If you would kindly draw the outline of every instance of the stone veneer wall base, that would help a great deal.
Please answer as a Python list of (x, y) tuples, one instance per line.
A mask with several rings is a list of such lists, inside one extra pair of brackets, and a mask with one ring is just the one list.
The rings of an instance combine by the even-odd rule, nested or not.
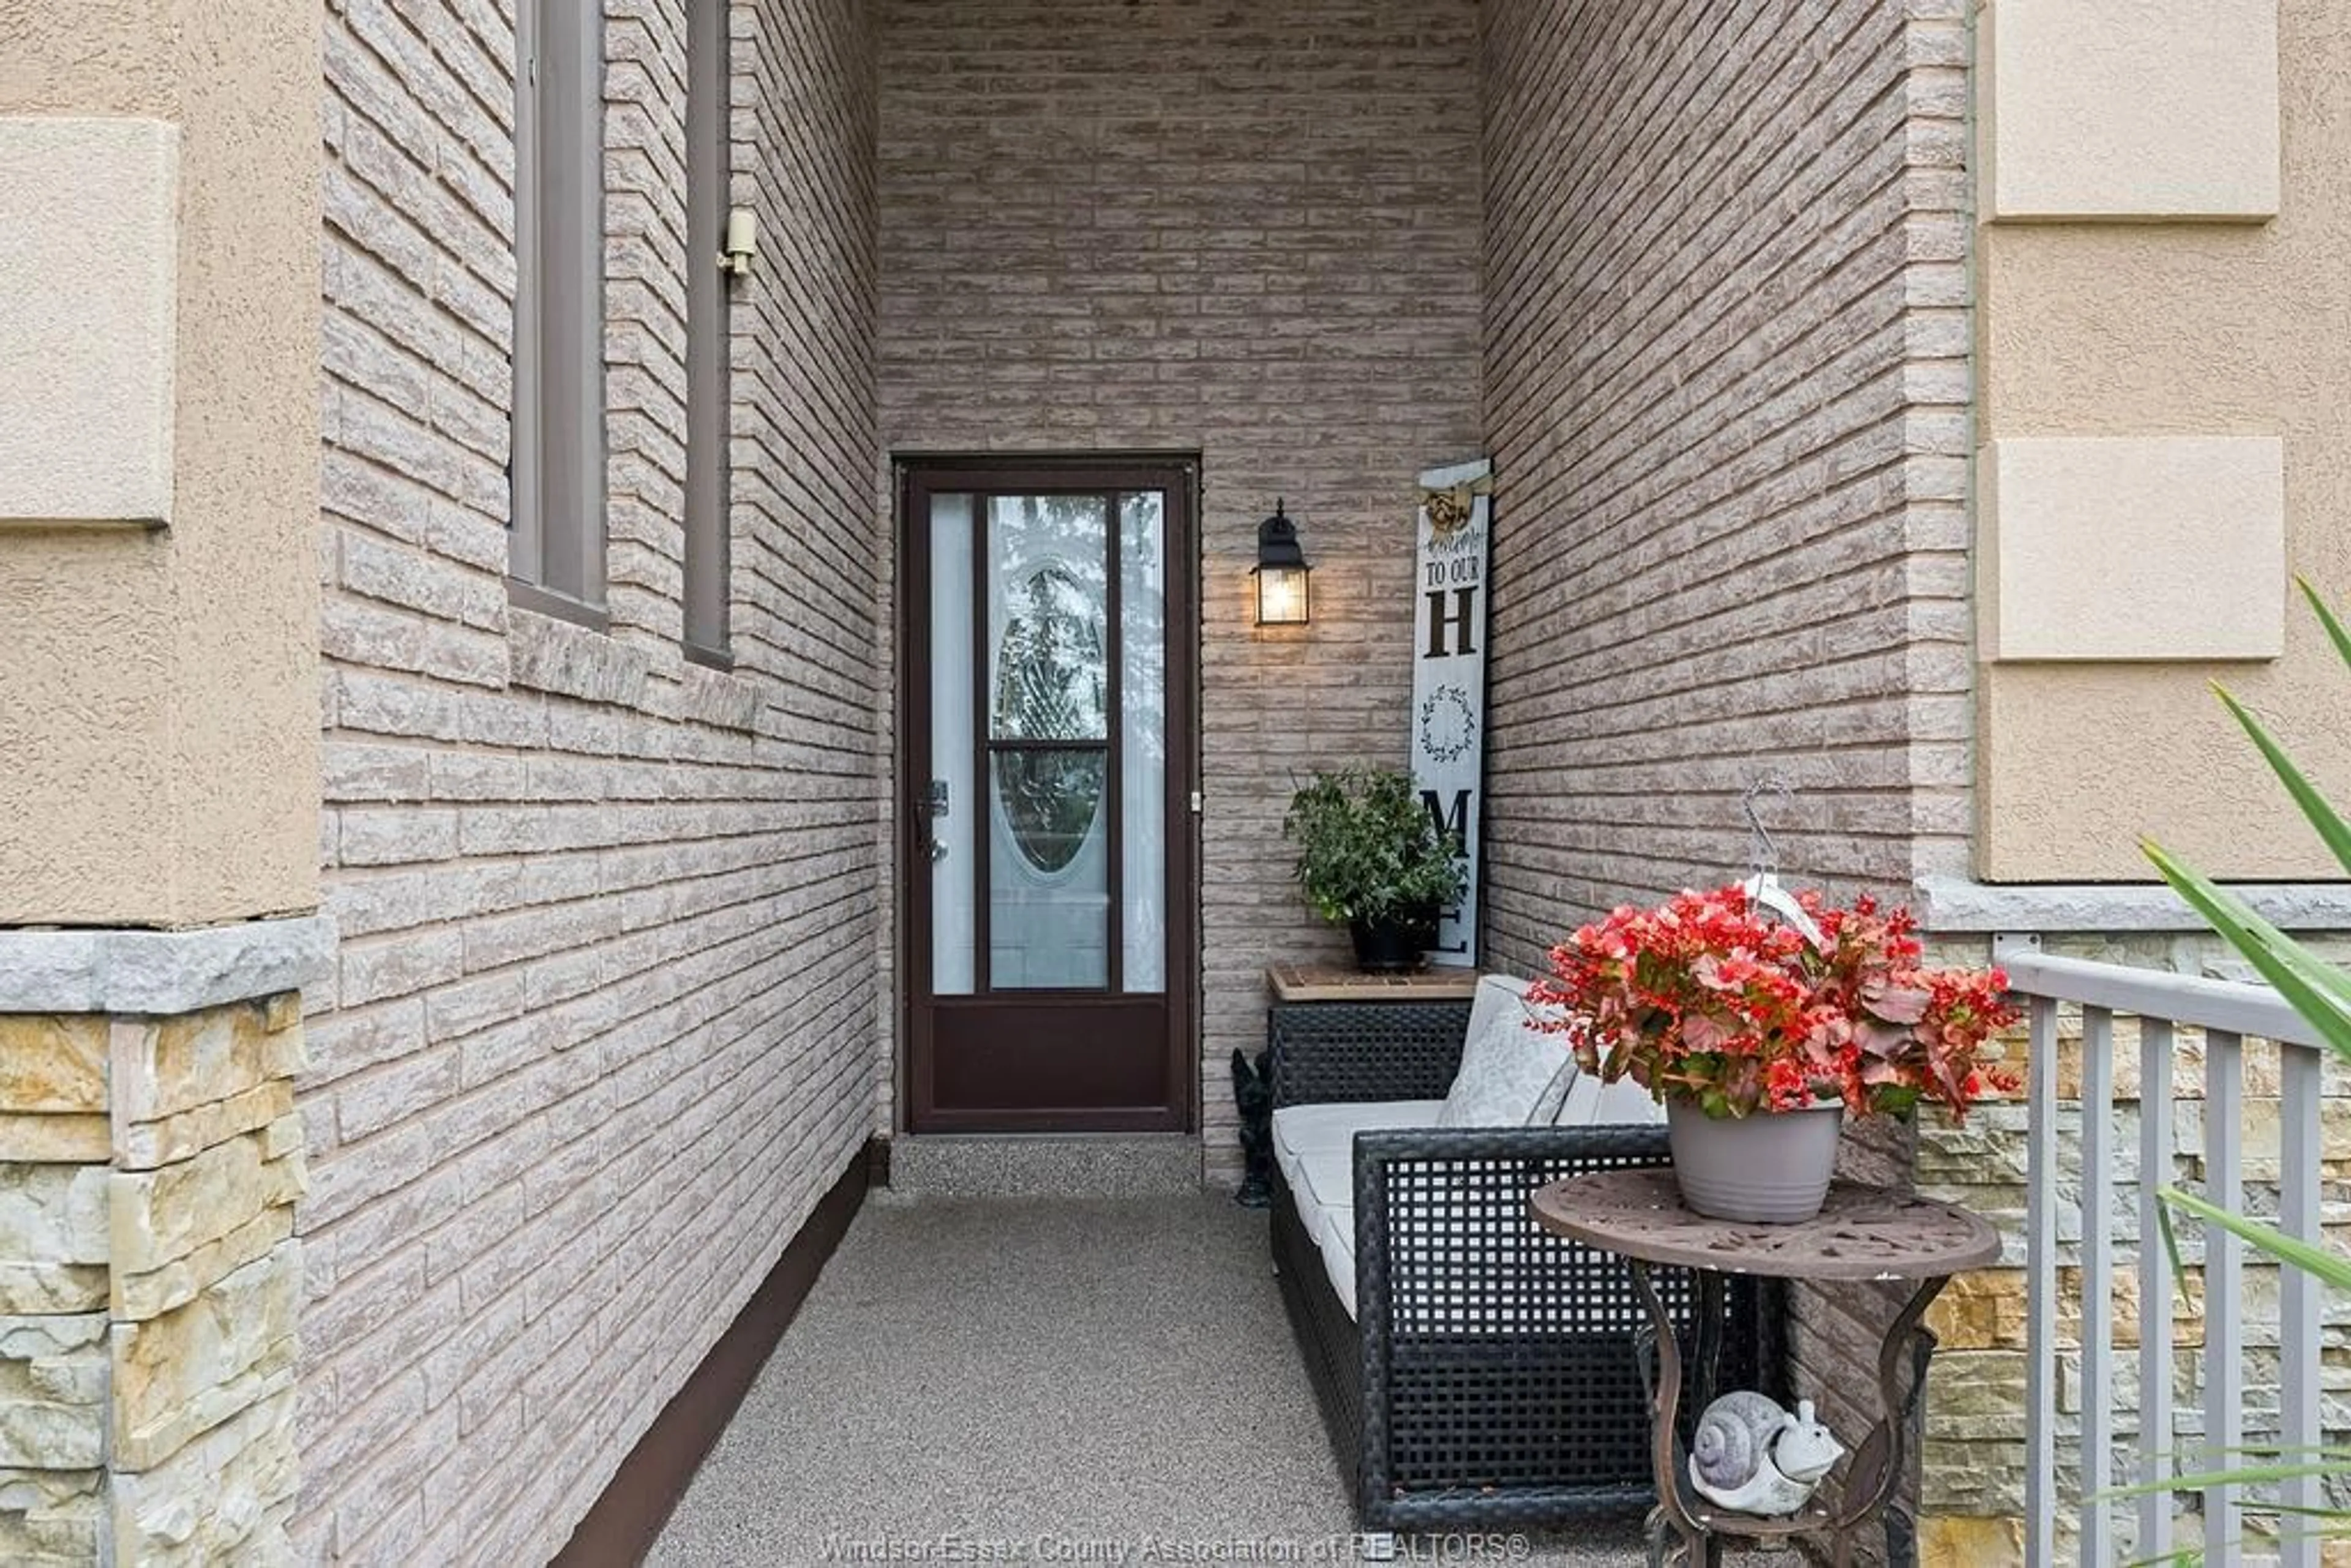
[[(2032, 1110), (2019, 1099), (1981, 1103), (1961, 1126), (1931, 1111), (1920, 1118), (1912, 1164), (1917, 1191), (1982, 1213), (2002, 1231), (2002, 1263), (1957, 1278), (1926, 1321), (1940, 1342), (1927, 1396), (1919, 1546), (1922, 1568), (2000, 1568), (2025, 1563), (2029, 1333), (2025, 1260)], [(2112, 1031), (2114, 1132), (2126, 1164), (2117, 1176), (2113, 1337), (2120, 1379), (2113, 1396), (2113, 1438), (2119, 1463), (2139, 1445), (2137, 1350), (2144, 1311), (2133, 1254), (2142, 1242), (2134, 1162), (2143, 1101), (2137, 1020), (2120, 1015)], [(2154, 889), (2099, 888), (2097, 894), (2139, 896), (2150, 929), (2084, 931), (2001, 920), (2014, 936), (2037, 935), (2043, 952), (2217, 981), (2250, 978), (2248, 966), (2218, 936), (2162, 921)], [(2083, 1029), (2077, 1009), (2060, 1012), (2054, 1113), (2061, 1119), (2056, 1365), (2067, 1413), (2081, 1397), (2080, 1254), (2073, 1214), (2083, 1077)], [(2199, 1364), (2204, 1358), (2203, 1260), (2190, 1230), (2179, 1284), (2168, 1292), (2175, 1373), (2170, 1446), (2190, 1465), (2202, 1440)], [(2282, 1108), (2280, 1058), (2274, 1047), (2247, 1039), (2241, 1115), (2249, 1200), (2273, 1212)], [(2249, 1256), (2244, 1281), (2248, 1317), (2241, 1354), (2250, 1402), (2246, 1442), (2274, 1440), (2279, 1372), (2275, 1268)], [(2206, 1089), (2203, 1031), (2182, 1027), (2172, 1040), (2171, 1138), (2183, 1176), (2202, 1146)], [(2057, 1433), (2058, 1561), (2077, 1553), (2078, 1431), (2068, 1416)], [(2339, 1173), (2345, 1155), (2341, 1130), (2351, 1124), (2351, 1074), (2330, 1061), (2321, 1085), (2325, 1169)], [(1983, 965), (2000, 956), (1992, 938), (1938, 928), (1928, 937), (1930, 963)], [(2266, 1521), (2251, 1521), (2232, 1563), (2273, 1561)], [(2351, 956), (2351, 932), (2304, 929), (2303, 937), (2335, 962)], [(2133, 1508), (2116, 1508), (2116, 1562), (2139, 1556)], [(2005, 1045), (2011, 1071), (2028, 1070), (2029, 1037), (2021, 1024)], [(2305, 897), (2304, 915), (2336, 887), (2268, 889)], [(2071, 896), (2078, 889), (1993, 889), (1995, 894)], [(2347, 1228), (2329, 1214), (2325, 1239), (2340, 1247)], [(2201, 1524), (2191, 1516), (2177, 1538), (2192, 1538)], [(2331, 1413), (2326, 1441), (2343, 1440)], [(2293, 908), (2272, 904), (2278, 917), (2293, 919)]]
[[(294, 1432), (296, 1333), (303, 1291), (293, 1206), (305, 1188), (305, 1141), (293, 1084), (305, 1061), (299, 985), (320, 977), (332, 928), (307, 919), (191, 934), (131, 932), (0, 933), (0, 1560), (20, 1568), (226, 1562), (273, 1565), (296, 1559), (287, 1531), (300, 1473)], [(267, 984), (267, 994), (222, 997), (248, 979)], [(40, 962), (12, 962), (37, 946)]]

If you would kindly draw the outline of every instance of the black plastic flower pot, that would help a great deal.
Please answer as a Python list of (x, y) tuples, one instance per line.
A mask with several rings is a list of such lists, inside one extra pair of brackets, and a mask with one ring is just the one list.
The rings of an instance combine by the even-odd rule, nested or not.
[(1424, 953), (1435, 937), (1434, 914), (1407, 916), (1393, 915), (1352, 923), (1350, 929), (1359, 968), (1372, 974), (1399, 974), (1414, 972), (1422, 967)]

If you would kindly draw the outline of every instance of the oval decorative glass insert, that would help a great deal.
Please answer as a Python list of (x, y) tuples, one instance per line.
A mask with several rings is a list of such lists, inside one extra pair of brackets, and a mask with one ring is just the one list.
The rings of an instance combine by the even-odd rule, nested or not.
[[(1070, 566), (1059, 562), (1039, 568), (1010, 586), (994, 674), (993, 732), (999, 738), (1040, 741), (1105, 741), (1108, 704), (1104, 593), (1099, 581), (1089, 586)], [(1106, 786), (1106, 755), (1102, 751), (1020, 748), (998, 751), (993, 783), (1021, 857), (1041, 873), (1056, 873), (1070, 865), (1084, 844), (1102, 810)]]
[(1038, 569), (1008, 591), (995, 674), (993, 735), (1001, 739), (1093, 740), (1106, 737), (1107, 674), (1103, 593), (1100, 581), (1084, 585), (1068, 566), (1057, 563)]
[(995, 786), (1012, 838), (1024, 860), (1040, 873), (1059, 873), (1071, 864), (1092, 833), (1104, 800), (1106, 752), (1097, 749), (1073, 750), (1018, 748), (997, 751), (994, 760)]

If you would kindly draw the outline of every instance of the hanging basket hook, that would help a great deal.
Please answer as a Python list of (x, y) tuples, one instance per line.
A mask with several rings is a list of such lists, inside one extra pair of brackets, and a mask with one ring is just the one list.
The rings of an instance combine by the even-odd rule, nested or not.
[(1765, 794), (1792, 803), (1795, 792), (1785, 778), (1773, 771), (1750, 781), (1742, 793), (1742, 810), (1750, 831), (1750, 872), (1756, 878), (1776, 877), (1779, 867), (1779, 855), (1775, 840), (1764, 822), (1757, 804)]

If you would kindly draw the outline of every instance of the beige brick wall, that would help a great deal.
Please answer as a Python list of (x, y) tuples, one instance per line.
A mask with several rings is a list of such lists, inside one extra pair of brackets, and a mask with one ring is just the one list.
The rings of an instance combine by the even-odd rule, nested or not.
[[(1211, 1171), (1238, 1172), (1228, 1058), (1263, 1044), (1263, 965), (1343, 948), (1297, 899), (1279, 830), (1296, 774), (1319, 762), (1405, 759), (1415, 474), (1429, 463), (1472, 455), (1479, 440), (1477, 7), (1468, 0), (1323, 0), (1241, 8), (1191, 0), (997, 0), (987, 5), (885, 0), (881, 13), (881, 402), (883, 440), (892, 450), (1197, 451), (1203, 456), (1204, 1127)], [(1258, 635), (1247, 597), (1257, 522), (1285, 497), (1314, 565), (1314, 624), (1305, 637)]]
[[(1604, 0), (1564, 17), (1541, 0), (1493, 0), (1486, 8), (1486, 432), (1497, 465), (1486, 912), (1492, 960), (1531, 971), (1573, 923), (1594, 911), (1739, 875), (1750, 854), (1740, 792), (1750, 779), (1777, 773), (1799, 792), (1794, 804), (1763, 801), (1788, 873), (1837, 888), (1906, 891), (1919, 872), (1967, 869), (1970, 654), (1965, 497), (1970, 334), (1965, 256), (1967, 34), (1964, 0), (1792, 0), (1729, 8), (1699, 0)], [(1845, 1368), (1869, 1362), (1892, 1303), (1869, 1291), (1802, 1293), (1797, 1379), (1838, 1431), (1861, 1430)], [(1907, 1161), (1899, 1130), (1874, 1128), (1850, 1141), (1847, 1175), (1898, 1180)]]
[(1966, 30), (1963, 0), (1792, 0), (1727, 8), (1699, 0), (1604, 0), (1565, 16), (1540, 0), (1498, 0), (1487, 6), (1486, 429), (1497, 465), (1488, 913), (1498, 958), (1530, 967), (1576, 914), (1727, 876), (1748, 860), (1742, 784), (1774, 770), (1801, 792), (1796, 805), (1770, 807), (1788, 869), (1833, 883), (1906, 889), (1917, 868), (1965, 871), (1969, 664), (1964, 514), (1968, 327), (1963, 223)]
[(886, 689), (874, 650), (880, 529), (872, 512), (872, 50), (854, 0), (738, 0), (734, 7), (736, 200), (759, 210), (766, 255), (736, 297), (734, 672), (690, 667), (679, 656), (684, 267), (712, 263), (684, 234), (684, 8), (666, 0), (610, 0), (607, 78), (611, 632), (606, 635), (510, 609), (505, 589), (512, 260), (511, 30), (503, 7), (449, 0), (338, 0), (327, 23), (324, 459), (325, 888), (343, 938), (337, 980), (309, 997), (312, 1065), (300, 1088), (315, 1184), (299, 1214), (311, 1296), (303, 1319), (299, 1427), (305, 1470), (296, 1543), (308, 1561), (528, 1563), (552, 1552), (871, 1132), (877, 1032), (878, 720)]

